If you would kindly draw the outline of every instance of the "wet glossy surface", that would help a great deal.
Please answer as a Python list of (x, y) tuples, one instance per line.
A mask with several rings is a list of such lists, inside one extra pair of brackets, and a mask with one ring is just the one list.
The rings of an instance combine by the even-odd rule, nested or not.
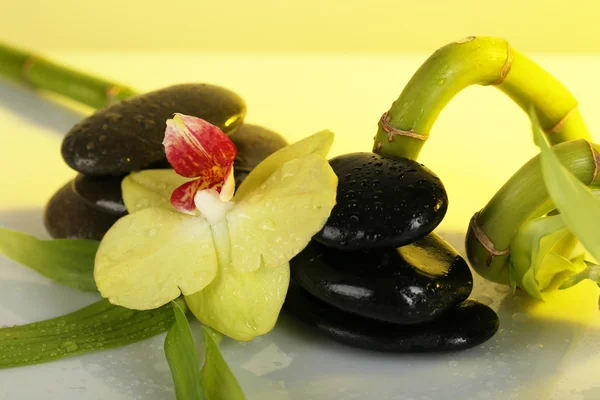
[(73, 191), (73, 181), (70, 181), (57, 191), (47, 204), (44, 215), (44, 225), (51, 236), (55, 238), (87, 239), (100, 240), (108, 230), (119, 218), (118, 216), (105, 213), (89, 205), (79, 196)]
[(244, 101), (236, 94), (228, 90), (217, 86), (204, 84), (183, 84), (140, 95), (101, 110), (76, 124), (67, 134), (62, 145), (62, 154), (65, 161), (74, 170), (89, 175), (122, 175), (131, 171), (152, 167), (161, 167), (166, 165), (166, 158), (162, 143), (164, 136), (166, 120), (172, 117), (175, 112), (200, 117), (218, 126), (226, 133), (232, 132), (242, 123), (246, 110)]
[(316, 240), (326, 245), (349, 250), (389, 246), (394, 247), (405, 245), (431, 232), (442, 220), (447, 210), (448, 198), (442, 182), (433, 172), (413, 160), (385, 158), (373, 153), (351, 153), (334, 158), (329, 162), (339, 179), (336, 205), (323, 229), (315, 236)]
[(314, 296), (331, 305), (351, 313), (375, 319), (403, 324), (414, 324), (432, 320), (443, 312), (466, 299), (471, 292), (473, 283), (471, 271), (462, 257), (446, 242), (438, 236), (432, 233), (412, 244), (399, 248), (384, 248), (365, 251), (348, 252), (327, 247), (314, 241), (291, 261), (291, 276), (300, 286)]
[(426, 324), (406, 326), (377, 321), (347, 313), (329, 305), (311, 296), (296, 284), (291, 283), (283, 309), (298, 320), (319, 332), (345, 344), (355, 347), (384, 352), (441, 352), (467, 349), (479, 345), (492, 337), (498, 329), (499, 321), (497, 314), (490, 307), (474, 301), (468, 300), (457, 306), (442, 318)]
[(121, 185), (122, 177), (114, 177), (110, 176), (102, 177), (96, 177), (80, 174), (75, 178), (73, 188), (78, 195), (89, 205), (101, 211), (118, 216), (123, 216), (128, 213), (122, 198)]

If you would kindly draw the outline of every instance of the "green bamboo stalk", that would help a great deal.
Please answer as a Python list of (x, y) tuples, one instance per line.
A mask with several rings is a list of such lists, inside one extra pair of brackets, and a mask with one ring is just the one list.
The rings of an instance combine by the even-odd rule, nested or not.
[(123, 85), (67, 68), (44, 59), (34, 54), (10, 47), (0, 42), (0, 75), (22, 84), (27, 84), (37, 89), (47, 90), (77, 101), (97, 109), (102, 108), (137, 94), (134, 90)]
[(527, 57), (511, 48), (507, 42), (501, 39), (490, 37), (470, 37), (441, 48), (437, 51), (420, 67), (380, 122), (374, 144), (374, 152), (416, 159), (430, 132), (431, 128), (441, 111), (456, 94), (470, 85), (493, 85), (505, 93), (527, 112), (532, 104), (535, 108), (551, 144), (582, 138), (591, 139), (590, 135), (577, 108), (578, 103), (571, 93), (551, 75)]
[[(473, 268), (486, 279), (505, 284), (509, 283), (509, 270), (510, 254), (490, 256), (490, 252), (482, 244), (475, 234), (477, 227), (485, 234), (496, 250), (501, 252), (507, 250), (519, 227), (531, 220), (540, 217), (553, 210), (553, 205), (550, 199), (542, 177), (541, 167), (538, 155), (521, 167), (502, 187), (482, 210), (474, 216), (467, 233), (466, 242), (466, 249), (468, 258)], [(597, 155), (600, 150), (600, 145), (590, 143), (583, 139), (579, 139), (554, 146), (554, 150), (563, 165), (583, 183), (589, 186), (596, 186), (599, 180)]]

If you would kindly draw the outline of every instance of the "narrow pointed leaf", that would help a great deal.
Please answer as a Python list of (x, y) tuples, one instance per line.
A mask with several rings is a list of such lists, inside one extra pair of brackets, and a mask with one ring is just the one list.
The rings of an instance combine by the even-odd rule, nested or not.
[(49, 240), (40, 240), (28, 234), (0, 227), (0, 254), (34, 270), (50, 279), (69, 287), (80, 290), (93, 292), (98, 290), (93, 277), (94, 260), (99, 244), (98, 242), (89, 240), (71, 240), (67, 239)]
[(174, 319), (170, 304), (150, 311), (135, 311), (112, 305), (105, 299), (82, 309), (61, 317), (25, 325), (0, 329), (0, 369), (17, 367), (48, 362), (71, 356), (89, 353), (122, 346), (145, 339), (166, 331)]
[(541, 150), (540, 160), (543, 178), (549, 194), (560, 214), (570, 229), (596, 260), (600, 260), (600, 243), (597, 239), (597, 231), (600, 224), (600, 200), (583, 184), (564, 167), (546, 141), (535, 112), (531, 111), (532, 126), (535, 142)]
[(176, 394), (178, 400), (201, 400), (205, 399), (202, 386), (202, 376), (200, 370), (199, 359), (193, 339), (191, 330), (186, 316), (184, 310), (175, 302), (171, 303), (175, 319), (168, 332), (165, 340), (164, 347), (165, 354), (171, 370), (172, 377), (174, 382)]
[(206, 358), (202, 373), (204, 389), (207, 400), (245, 400), (245, 397), (239, 384), (220, 352), (218, 345), (222, 336), (207, 326), (202, 326), (203, 332)]

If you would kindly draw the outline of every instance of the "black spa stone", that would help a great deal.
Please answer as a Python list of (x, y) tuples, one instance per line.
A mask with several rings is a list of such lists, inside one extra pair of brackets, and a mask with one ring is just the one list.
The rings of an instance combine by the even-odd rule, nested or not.
[(124, 177), (116, 177), (110, 176), (100, 177), (88, 176), (80, 174), (74, 179), (74, 190), (87, 204), (97, 209), (106, 213), (118, 216), (123, 216), (127, 214), (127, 210), (123, 201), (121, 187), (121, 183)]
[(228, 90), (217, 86), (205, 84), (181, 84), (136, 96), (100, 110), (77, 124), (67, 133), (62, 145), (62, 154), (65, 161), (70, 167), (81, 173), (88, 175), (123, 175), (131, 171), (157, 167), (167, 167), (163, 143), (167, 119), (172, 118), (174, 113), (179, 113), (196, 116), (218, 126), (226, 133), (231, 133), (242, 124), (246, 109), (244, 101), (236, 94)]
[(421, 164), (409, 159), (384, 157), (373, 153), (351, 153), (331, 159), (330, 164), (338, 177), (337, 202), (326, 224), (314, 239), (328, 246), (348, 250), (367, 249), (381, 247), (396, 247), (411, 243), (429, 233), (441, 222), (447, 210), (448, 200), (444, 186), (436, 175)]
[(446, 242), (434, 232), (411, 244), (398, 248), (386, 248), (358, 251), (343, 251), (312, 241), (301, 253), (291, 260), (291, 276), (302, 288), (322, 301), (347, 312), (375, 319), (401, 324), (417, 324), (433, 320), (446, 311), (469, 297), (473, 284), (472, 274), (465, 260)]
[(408, 326), (373, 320), (347, 313), (329, 305), (311, 296), (293, 281), (289, 288), (284, 307), (286, 313), (311, 328), (337, 341), (351, 346), (375, 351), (401, 353), (444, 352), (462, 350), (477, 346), (491, 338), (497, 331), (499, 324), (498, 316), (491, 308), (478, 302), (467, 300), (446, 313), (440, 318), (425, 324)]
[(119, 216), (103, 212), (87, 204), (73, 189), (73, 181), (70, 181), (57, 191), (50, 200), (46, 206), (44, 218), (45, 227), (52, 237), (57, 238), (100, 240), (108, 230), (119, 218)]

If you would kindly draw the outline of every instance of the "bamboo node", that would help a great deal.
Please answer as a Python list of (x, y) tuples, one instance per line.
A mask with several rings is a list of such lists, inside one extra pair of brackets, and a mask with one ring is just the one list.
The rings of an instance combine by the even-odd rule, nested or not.
[(405, 136), (414, 138), (420, 140), (424, 141), (428, 139), (428, 135), (423, 135), (416, 133), (412, 130), (408, 131), (399, 129), (392, 127), (389, 123), (391, 118), (386, 111), (382, 116), (380, 120), (380, 125), (383, 130), (388, 134), (388, 142), (392, 142), (395, 136)]
[(545, 130), (545, 133), (555, 133), (560, 132), (572, 114), (576, 111), (578, 106), (577, 105), (574, 107), (565, 114), (551, 129)]
[(509, 249), (501, 250), (497, 250), (494, 244), (480, 227), (477, 221), (480, 213), (478, 210), (471, 219), (471, 220), (469, 225), (475, 236), (482, 246), (485, 248), (489, 255), (487, 262), (488, 268), (491, 263), (494, 256), (505, 256), (511, 253)]
[(506, 78), (512, 67), (513, 59), (513, 54), (510, 45), (507, 45), (507, 57), (505, 62), (500, 72), (500, 76), (498, 80), (493, 84), (495, 85), (499, 85), (503, 83)]
[(593, 143), (587, 141), (588, 144), (592, 153), (593, 160), (594, 164), (594, 169), (592, 178), (590, 184), (591, 185), (594, 183), (597, 178), (600, 171), (600, 155), (596, 149), (594, 147)]
[(29, 56), (25, 61), (22, 66), (21, 71), (22, 78), (27, 82), (30, 82), (30, 72), (34, 65), (40, 62), (39, 58), (35, 56)]

